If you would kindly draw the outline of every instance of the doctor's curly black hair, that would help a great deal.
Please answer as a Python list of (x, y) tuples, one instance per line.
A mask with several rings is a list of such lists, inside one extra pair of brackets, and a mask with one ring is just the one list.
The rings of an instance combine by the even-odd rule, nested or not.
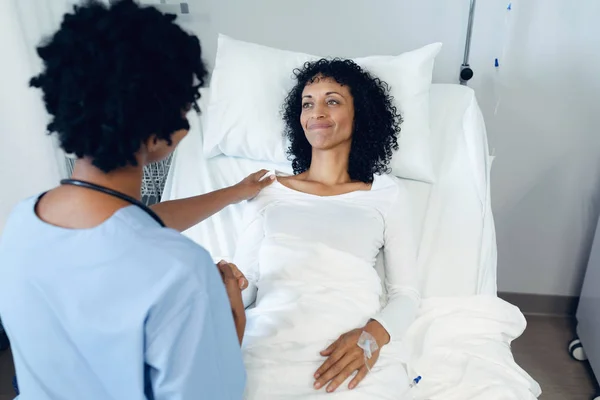
[(401, 117), (393, 103), (388, 84), (373, 76), (351, 60), (335, 58), (308, 62), (294, 72), (297, 83), (286, 98), (283, 109), (283, 117), (286, 124), (285, 134), (291, 142), (288, 151), (294, 172), (298, 174), (307, 171), (310, 166), (312, 155), (312, 148), (305, 135), (300, 119), (302, 108), (302, 93), (306, 85), (320, 78), (330, 78), (342, 85), (348, 86), (353, 97), (354, 111), (354, 124), (348, 171), (351, 179), (371, 184), (375, 174), (388, 173), (393, 151), (398, 149), (397, 137), (400, 131)]
[(97, 1), (88, 0), (82, 5), (74, 7), (73, 12), (65, 15), (59, 30), (36, 50), (44, 64), (44, 71), (31, 79), (30, 86), (42, 89), (46, 109), (52, 118), (47, 127), (49, 133), (57, 132), (61, 147), (68, 153), (74, 153), (78, 158), (89, 157), (95, 166), (106, 172), (129, 165), (137, 165), (135, 156), (144, 141), (153, 135), (170, 143), (172, 134), (179, 129), (189, 129), (189, 124), (182, 115), (191, 105), (198, 111), (196, 103), (207, 72), (201, 58), (201, 47), (198, 39), (182, 30), (174, 21), (175, 15), (166, 15), (151, 7), (141, 7), (132, 0), (121, 0), (108, 7)]

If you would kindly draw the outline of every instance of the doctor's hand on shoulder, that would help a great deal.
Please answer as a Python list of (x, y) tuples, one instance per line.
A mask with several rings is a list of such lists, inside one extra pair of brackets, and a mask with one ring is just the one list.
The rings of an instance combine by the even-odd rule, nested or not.
[(255, 197), (260, 191), (274, 182), (276, 178), (275, 175), (265, 176), (269, 171), (263, 169), (248, 176), (237, 184), (231, 187), (236, 193), (237, 203), (245, 200), (249, 200)]
[(234, 321), (239, 341), (241, 345), (246, 324), (246, 315), (241, 293), (244, 290), (248, 287), (248, 282), (242, 272), (238, 269), (236, 265), (222, 260), (217, 265), (223, 281), (231, 306)]

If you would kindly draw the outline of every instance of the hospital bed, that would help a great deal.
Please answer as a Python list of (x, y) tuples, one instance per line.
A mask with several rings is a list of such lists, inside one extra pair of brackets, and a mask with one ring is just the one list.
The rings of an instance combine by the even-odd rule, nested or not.
[[(415, 375), (421, 375), (423, 379), (414, 396), (418, 399), (466, 400), (471, 399), (535, 399), (542, 393), (539, 385), (515, 363), (510, 348), (511, 341), (520, 336), (527, 323), (517, 308), (496, 297), (496, 239), (490, 200), (490, 170), (493, 158), (489, 155), (484, 122), (473, 91), (467, 87), (453, 84), (432, 84), (430, 94), (430, 122), (436, 180), (433, 184), (407, 180), (418, 223), (417, 233), (420, 237), (419, 266), (423, 272), (422, 290), (423, 300), (419, 315), (404, 340), (409, 353), (408, 371)], [(165, 186), (163, 200), (171, 200), (200, 194), (234, 184), (252, 172), (264, 168), (290, 172), (290, 166), (220, 155), (206, 159), (202, 150), (203, 136), (212, 134), (201, 130), (201, 116), (190, 114), (191, 131), (176, 150)], [(243, 204), (230, 207), (185, 232), (188, 237), (205, 247), (216, 259), (232, 259), (242, 222)]]

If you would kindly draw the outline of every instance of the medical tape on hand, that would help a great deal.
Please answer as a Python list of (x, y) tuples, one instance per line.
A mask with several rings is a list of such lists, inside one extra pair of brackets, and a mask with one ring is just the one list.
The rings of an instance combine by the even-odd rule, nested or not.
[(370, 369), (368, 364), (368, 360), (372, 357), (373, 352), (377, 351), (379, 348), (374, 337), (370, 333), (363, 331), (358, 341), (357, 345), (364, 351), (365, 365), (370, 373)]
[[(374, 352), (378, 350), (379, 348), (375, 339), (372, 335), (367, 332), (363, 331), (360, 336), (357, 344), (363, 350), (364, 354), (365, 365), (369, 373), (371, 373), (371, 370), (369, 366), (368, 361), (372, 356)], [(406, 389), (402, 394), (403, 398), (416, 386), (417, 386), (422, 379), (422, 377), (418, 376), (410, 383)], [(400, 357), (390, 357), (400, 362), (404, 362), (406, 358)], [(380, 380), (376, 378), (376, 374), (372, 377), (381, 382)]]

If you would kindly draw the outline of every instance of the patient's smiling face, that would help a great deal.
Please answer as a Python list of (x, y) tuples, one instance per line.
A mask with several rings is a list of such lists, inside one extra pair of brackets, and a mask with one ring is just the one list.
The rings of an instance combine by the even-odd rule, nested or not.
[(354, 109), (353, 98), (348, 87), (341, 85), (331, 78), (327, 78), (316, 76), (313, 81), (305, 86), (302, 95), (302, 104), (301, 123), (308, 141), (314, 149), (327, 150), (345, 143), (351, 143), (354, 120)]

